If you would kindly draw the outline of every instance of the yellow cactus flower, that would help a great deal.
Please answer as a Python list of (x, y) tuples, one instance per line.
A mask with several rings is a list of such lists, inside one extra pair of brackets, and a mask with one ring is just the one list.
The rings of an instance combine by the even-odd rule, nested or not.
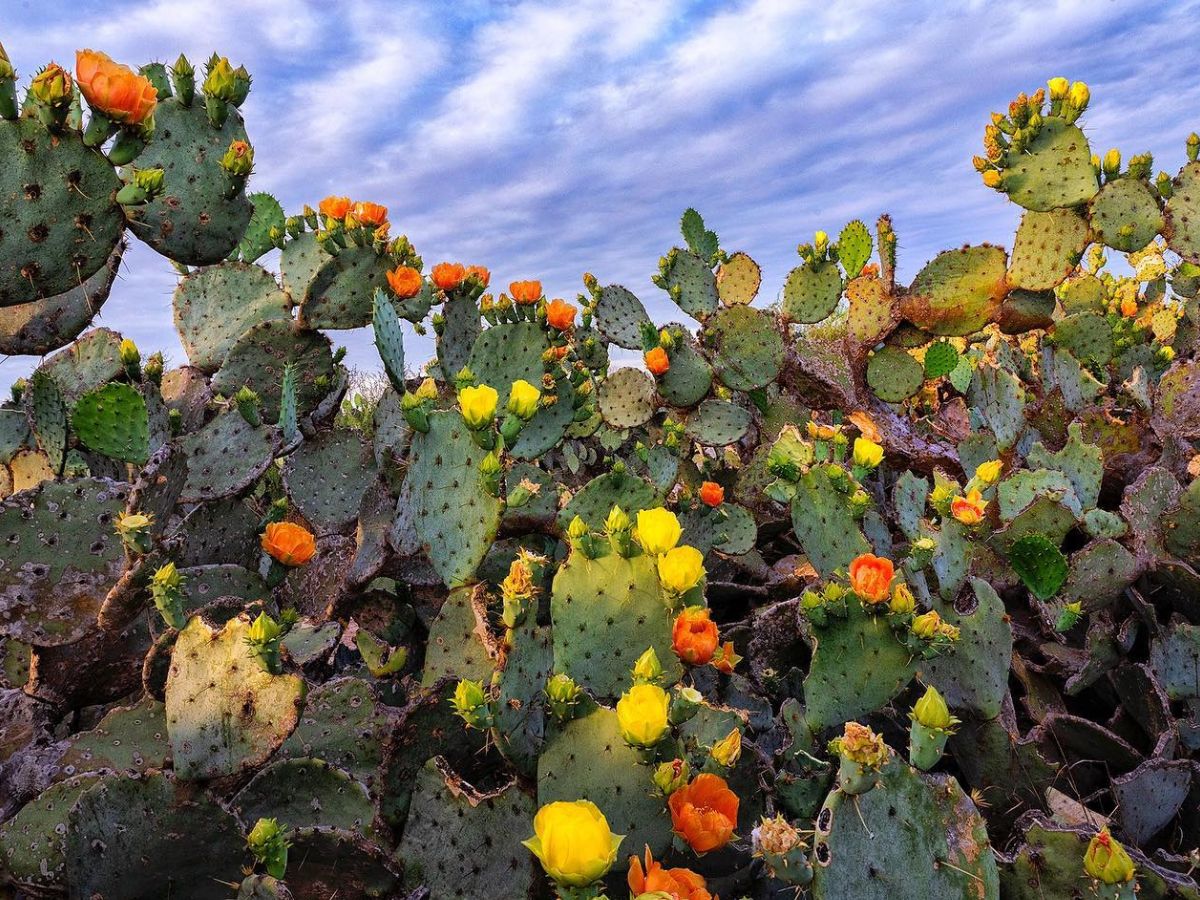
[(867, 726), (853, 721), (845, 723), (843, 735), (830, 742), (830, 749), (860, 765), (878, 769), (887, 760), (890, 752), (882, 737)]
[(1060, 101), (1066, 97), (1070, 86), (1069, 82), (1066, 78), (1060, 77), (1049, 79), (1047, 83), (1049, 90), (1049, 96), (1052, 101)]
[(856, 466), (867, 469), (874, 469), (881, 463), (884, 453), (883, 447), (872, 440), (862, 437), (857, 437), (854, 442), (853, 449), (853, 461)]
[(889, 603), (889, 610), (893, 613), (899, 615), (911, 614), (916, 608), (915, 598), (910, 588), (903, 582), (899, 582), (894, 585)]
[(936, 611), (932, 610), (914, 618), (911, 627), (913, 634), (923, 639), (931, 639), (937, 636), (940, 626), (943, 624), (940, 616)]
[(919, 723), (929, 729), (947, 730), (957, 723), (958, 719), (951, 715), (943, 697), (931, 684), (923, 695), (915, 704), (912, 711), (912, 717)]
[(1071, 86), (1068, 93), (1068, 100), (1073, 107), (1082, 111), (1088, 105), (1090, 98), (1090, 91), (1087, 84), (1080, 81), (1076, 81)]
[(1120, 843), (1113, 839), (1106, 826), (1092, 838), (1084, 857), (1084, 869), (1088, 875), (1106, 884), (1119, 884), (1128, 882), (1133, 879), (1135, 872), (1133, 861)]
[(498, 400), (498, 392), (493, 388), (487, 385), (480, 385), (476, 387), (468, 387), (461, 389), (458, 393), (458, 398), (463, 417), (469, 427), (476, 430), (482, 429), (491, 425), (495, 417)]
[(598, 807), (589, 801), (579, 800), (574, 802), (558, 801), (541, 807), (534, 818), (534, 836), (522, 842), (538, 859), (546, 873), (561, 886), (583, 887), (603, 877), (615, 863), (617, 850), (624, 836), (613, 834), (605, 817)]
[(1003, 465), (1000, 459), (994, 459), (980, 464), (975, 471), (975, 477), (981, 482), (988, 485), (994, 484), (999, 478), (1002, 472)]
[(698, 549), (686, 545), (672, 548), (658, 558), (658, 570), (660, 582), (667, 591), (673, 594), (683, 594), (692, 589), (706, 573), (703, 563), (704, 556)]
[(682, 529), (675, 514), (661, 507), (639, 511), (637, 515), (637, 538), (646, 554), (655, 555), (664, 554), (676, 546), (682, 534)]
[(980, 492), (976, 489), (971, 489), (965, 497), (955, 497), (951, 504), (952, 517), (966, 525), (975, 525), (982, 521), (988, 502), (982, 499)]
[(507, 411), (522, 419), (529, 420), (537, 411), (542, 392), (526, 380), (520, 379), (512, 383), (510, 394), (507, 405)]
[(733, 728), (726, 737), (714, 744), (710, 752), (712, 759), (722, 766), (729, 768), (735, 765), (740, 758), (742, 747), (742, 736), (739, 729)]
[(1002, 183), (1002, 177), (1000, 172), (994, 169), (989, 169), (982, 174), (982, 179), (985, 186), (994, 189), (998, 189)]
[(635, 747), (652, 747), (660, 741), (668, 731), (669, 694), (656, 684), (644, 683), (635, 685), (621, 697), (616, 706), (619, 729), (626, 742)]

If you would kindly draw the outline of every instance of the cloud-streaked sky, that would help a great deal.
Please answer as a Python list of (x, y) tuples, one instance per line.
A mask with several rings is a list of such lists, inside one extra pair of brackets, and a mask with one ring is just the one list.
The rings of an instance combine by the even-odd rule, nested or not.
[[(689, 205), (700, 209), (727, 249), (749, 251), (765, 271), (760, 303), (774, 299), (803, 242), (818, 228), (836, 232), (847, 220), (891, 212), (899, 237), (901, 279), (908, 279), (940, 249), (988, 240), (1010, 246), (1017, 209), (981, 184), (970, 163), (989, 113), (1056, 74), (1089, 82), (1093, 103), (1082, 122), (1096, 150), (1153, 151), (1158, 169), (1178, 170), (1187, 133), (1200, 127), (1200, 76), (1194, 69), (1200, 38), (1200, 4), (1081, 0), (1069, 2), (904, 3), (888, 0), (694, 2), (667, 0), (389, 2), (385, 0), (148, 0), (118, 5), (97, 0), (0, 0), (0, 39), (24, 77), (51, 58), (67, 64), (78, 46), (96, 47), (129, 64), (173, 59), (183, 50), (197, 63), (216, 50), (252, 71), (255, 85), (243, 109), (257, 158), (250, 189), (274, 192), (290, 213), (333, 192), (388, 205), (394, 234), (406, 233), (429, 265), (446, 258), (488, 265), (498, 287), (518, 278), (540, 278), (550, 296), (575, 296), (584, 271), (635, 290), (660, 322), (681, 314), (651, 282), (659, 256), (679, 241), (678, 216)], [(170, 296), (177, 278), (167, 261), (138, 245), (99, 320), (179, 363), (185, 359), (171, 325)], [(341, 332), (354, 366), (378, 365), (368, 334)], [(2, 386), (34, 367), (36, 358), (0, 360)], [(409, 358), (428, 356), (428, 345), (412, 341)]]

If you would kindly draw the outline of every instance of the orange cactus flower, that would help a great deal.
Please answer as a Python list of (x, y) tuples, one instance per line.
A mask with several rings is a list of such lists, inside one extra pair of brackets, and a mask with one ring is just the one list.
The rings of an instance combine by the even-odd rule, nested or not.
[(308, 562), (317, 551), (313, 534), (299, 524), (287, 521), (268, 523), (262, 536), (261, 543), (263, 550), (276, 560), (286, 566), (301, 566)]
[(443, 291), (451, 291), (459, 287), (467, 277), (467, 270), (461, 263), (442, 262), (434, 266), (431, 273), (431, 277), (436, 286)]
[(386, 206), (364, 201), (354, 203), (349, 215), (357, 225), (375, 227), (386, 227), (388, 211)]
[(490, 272), (486, 267), (474, 265), (466, 268), (466, 278), (473, 278), (480, 283), (482, 287), (486, 288), (490, 281)]
[(719, 641), (717, 625), (711, 620), (709, 610), (702, 607), (687, 607), (676, 617), (672, 631), (673, 650), (680, 659), (691, 665), (704, 665), (711, 661)]
[(91, 108), (113, 121), (133, 125), (145, 123), (153, 115), (157, 102), (157, 92), (150, 80), (113, 60), (102, 52), (85, 49), (76, 52), (76, 82)]
[(739, 799), (720, 776), (709, 773), (701, 773), (688, 785), (672, 793), (668, 801), (674, 832), (687, 842), (696, 853), (704, 853), (723, 847), (732, 839), (738, 816)]
[(724, 501), (724, 490), (722, 486), (714, 482), (706, 481), (702, 483), (699, 493), (699, 496), (702, 502), (708, 506), (714, 508), (720, 506)]
[(573, 326), (577, 309), (574, 305), (568, 303), (561, 299), (556, 298), (548, 304), (546, 311), (548, 324), (561, 331), (565, 331)]
[(871, 603), (882, 603), (890, 598), (890, 584), (894, 575), (894, 566), (892, 561), (868, 553), (860, 555), (852, 561), (849, 567), (850, 588), (864, 601)]
[(1131, 297), (1126, 297), (1121, 301), (1120, 308), (1121, 315), (1127, 318), (1133, 318), (1137, 316), (1138, 311), (1138, 307), (1136, 299)]
[(720, 649), (714, 656), (712, 660), (713, 667), (723, 674), (730, 675), (743, 658), (735, 652), (733, 641), (726, 641)]
[(973, 489), (964, 497), (955, 497), (951, 504), (951, 514), (957, 520), (967, 525), (975, 525), (982, 521), (988, 502), (982, 499), (980, 493), (977, 489)]
[(712, 894), (707, 890), (705, 878), (689, 869), (680, 867), (667, 869), (653, 859), (650, 848), (645, 846), (645, 867), (637, 856), (630, 856), (627, 883), (633, 896), (640, 896), (644, 894), (663, 893), (676, 900), (712, 900)]
[(320, 201), (319, 210), (321, 214), (331, 219), (338, 220), (343, 220), (349, 213), (353, 204), (349, 197), (331, 195)]
[(422, 276), (416, 269), (406, 266), (399, 266), (385, 274), (393, 293), (400, 299), (407, 299), (417, 295), (421, 290), (423, 282)]
[(660, 376), (666, 373), (670, 367), (669, 357), (665, 349), (661, 347), (656, 347), (644, 353), (644, 361), (647, 368), (653, 375)]
[(515, 281), (509, 284), (509, 292), (513, 301), (519, 304), (534, 304), (542, 297), (542, 287), (539, 280), (527, 280), (525, 281)]

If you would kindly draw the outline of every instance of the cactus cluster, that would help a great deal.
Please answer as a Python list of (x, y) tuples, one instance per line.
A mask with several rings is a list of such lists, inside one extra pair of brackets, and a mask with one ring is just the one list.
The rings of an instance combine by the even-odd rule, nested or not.
[[(756, 302), (764, 273), (746, 251), (729, 251), (694, 209), (651, 280), (692, 324), (656, 323), (633, 291), (586, 274), (576, 298), (548, 298), (534, 279), (496, 290), (484, 266), (424, 262), (378, 204), (332, 196), (289, 216), (268, 193), (245, 193), (254, 157), (240, 112), (251, 78), (224, 58), (129, 69), (92, 50), (36, 74), (18, 103), (18, 76), (0, 53), (0, 350), (47, 356), (0, 407), (0, 878), (20, 896), (125, 897), (752, 898), (1200, 897), (1200, 358), (1200, 137), (1188, 137), (1180, 174), (1154, 173), (1150, 155), (1093, 154), (1082, 126), (1090, 92), (1059, 77), (991, 118), (975, 165), (985, 183), (1025, 210), (1011, 247), (967, 246), (937, 254), (907, 286), (896, 283), (897, 229), (888, 216), (813, 235), (774, 302)], [(93, 320), (131, 240), (145, 241), (180, 269), (172, 310), (188, 364), (173, 368)], [(371, 326), (387, 383), (371, 397), (355, 384), (328, 332)], [(404, 351), (406, 327), (436, 337), (436, 358), (417, 369)], [(616, 348), (642, 354), (644, 366), (613, 366)], [(278, 248), (278, 273), (259, 261)]]

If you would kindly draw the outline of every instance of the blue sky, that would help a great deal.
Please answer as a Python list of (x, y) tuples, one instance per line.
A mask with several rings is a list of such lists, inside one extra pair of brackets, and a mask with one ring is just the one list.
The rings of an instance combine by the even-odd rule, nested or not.
[[(51, 58), (67, 64), (77, 46), (94, 46), (129, 64), (172, 59), (182, 50), (199, 62), (215, 49), (253, 72), (254, 88), (244, 109), (258, 164), (250, 189), (274, 192), (291, 212), (332, 192), (389, 205), (394, 233), (407, 233), (429, 265), (446, 258), (488, 265), (498, 286), (517, 278), (541, 278), (550, 296), (574, 297), (584, 271), (635, 290), (660, 322), (680, 315), (650, 280), (660, 255), (678, 241), (678, 216), (688, 206), (699, 208), (729, 250), (745, 249), (764, 267), (760, 304), (774, 298), (802, 243), (819, 227), (834, 232), (850, 219), (892, 213), (900, 240), (900, 276), (907, 280), (940, 249), (988, 240), (1010, 246), (1018, 212), (1000, 196), (983, 188), (970, 164), (989, 113), (1056, 74), (1090, 83), (1093, 103), (1083, 121), (1094, 148), (1155, 153), (1157, 169), (1178, 170), (1187, 132), (1200, 128), (1200, 75), (1194, 70), (1200, 25), (1198, 3), (1071, 2), (926, 4), (845, 0), (839, 2), (616, 0), (402, 3), (383, 0), (144, 0), (138, 4), (5, 0), (0, 6), (0, 38), (23, 76)], [(183, 362), (171, 323), (170, 297), (176, 278), (167, 262), (139, 245), (98, 321)], [(338, 333), (356, 366), (377, 364), (367, 334)], [(28, 371), (38, 360), (20, 356), (0, 362), (0, 385)], [(428, 347), (413, 341), (409, 358), (427, 355)]]

